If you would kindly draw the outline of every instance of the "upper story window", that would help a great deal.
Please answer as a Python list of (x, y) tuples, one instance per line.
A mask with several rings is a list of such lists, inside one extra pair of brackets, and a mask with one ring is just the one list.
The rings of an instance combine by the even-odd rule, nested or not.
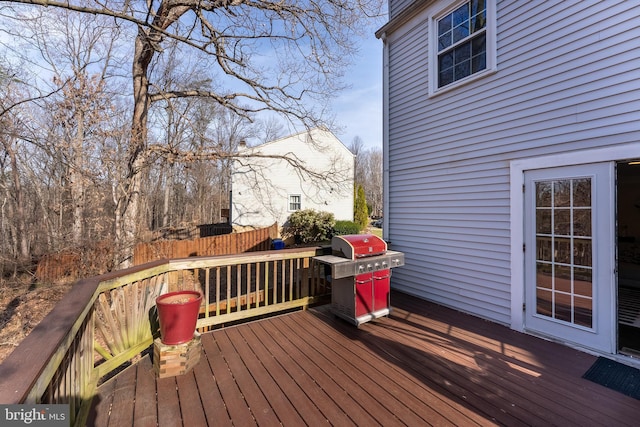
[(495, 36), (496, 21), (495, 16), (495, 0), (469, 0), (462, 2), (456, 2), (450, 7), (431, 16), (432, 30), (432, 50), (434, 54), (430, 56), (431, 79), (430, 94), (434, 94), (457, 85), (456, 82), (467, 81), (488, 71), (495, 70), (496, 57)]
[(289, 198), (289, 211), (296, 211), (301, 209), (301, 196), (299, 195), (290, 195)]
[(486, 26), (486, 5), (484, 0), (472, 0), (461, 5), (452, 12), (437, 20), (438, 44), (438, 88), (442, 87), (486, 69), (487, 65), (486, 55), (487, 49)]

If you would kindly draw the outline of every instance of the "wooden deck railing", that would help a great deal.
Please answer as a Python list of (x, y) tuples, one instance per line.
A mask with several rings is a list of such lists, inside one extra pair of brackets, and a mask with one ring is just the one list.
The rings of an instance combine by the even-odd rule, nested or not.
[(323, 266), (314, 262), (312, 257), (318, 254), (319, 248), (304, 248), (214, 257), (202, 257), (157, 261), (129, 269), (79, 281), (65, 297), (0, 366), (0, 403), (61, 403), (70, 405), (71, 425), (80, 425), (84, 422), (93, 396), (100, 379), (131, 360), (151, 346), (158, 330), (154, 299), (163, 292), (184, 289), (198, 289), (204, 296), (197, 327), (202, 332), (228, 323), (313, 304), (329, 294)]

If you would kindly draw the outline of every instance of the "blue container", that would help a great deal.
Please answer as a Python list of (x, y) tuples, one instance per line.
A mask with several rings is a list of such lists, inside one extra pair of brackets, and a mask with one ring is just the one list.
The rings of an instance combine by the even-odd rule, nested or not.
[(285, 245), (284, 241), (281, 239), (273, 239), (272, 244), (273, 249), (277, 250), (284, 249)]

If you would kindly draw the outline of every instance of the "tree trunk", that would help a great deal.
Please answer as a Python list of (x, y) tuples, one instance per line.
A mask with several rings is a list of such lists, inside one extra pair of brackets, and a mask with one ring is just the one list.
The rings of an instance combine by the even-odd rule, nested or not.
[(170, 208), (171, 204), (170, 201), (173, 188), (174, 180), (174, 164), (169, 162), (168, 168), (165, 185), (164, 197), (163, 214), (162, 226), (166, 228), (170, 226)]
[(5, 146), (6, 150), (10, 157), (14, 190), (15, 210), (15, 217), (17, 233), (17, 242), (19, 246), (19, 251), (18, 255), (20, 259), (24, 260), (28, 259), (30, 255), (29, 252), (26, 221), (26, 215), (24, 203), (24, 195), (22, 189), (15, 150), (11, 147), (10, 149)]
[(73, 214), (72, 237), (74, 245), (77, 247), (82, 243), (84, 228), (84, 211), (85, 203), (84, 199), (85, 193), (83, 171), (84, 152), (83, 148), (84, 138), (84, 122), (85, 118), (82, 109), (76, 109), (76, 121), (77, 125), (76, 134), (71, 145), (71, 161), (69, 175)]
[(144, 166), (144, 151), (146, 147), (147, 125), (147, 118), (150, 100), (148, 94), (148, 68), (153, 55), (153, 50), (144, 31), (140, 28), (135, 43), (134, 57), (132, 68), (134, 104), (132, 119), (131, 133), (128, 154), (127, 173), (124, 191), (118, 197), (116, 220), (116, 246), (120, 252), (120, 267), (125, 268), (132, 264), (133, 250), (138, 234), (138, 216), (140, 205), (140, 195), (142, 180), (142, 170)]
[[(156, 53), (153, 45), (159, 45), (163, 37), (158, 31), (151, 29), (148, 33), (140, 26), (135, 42), (132, 70), (134, 105), (132, 118), (131, 137), (128, 153), (127, 175), (124, 193), (119, 196), (118, 207), (122, 220), (116, 231), (116, 247), (123, 251), (120, 266), (124, 268), (131, 265), (133, 258), (133, 250), (139, 234), (139, 214), (141, 202), (142, 171), (146, 164), (147, 132), (147, 120), (150, 103), (148, 74), (151, 61)], [(154, 27), (164, 30), (178, 20), (191, 7), (161, 2), (153, 22)]]

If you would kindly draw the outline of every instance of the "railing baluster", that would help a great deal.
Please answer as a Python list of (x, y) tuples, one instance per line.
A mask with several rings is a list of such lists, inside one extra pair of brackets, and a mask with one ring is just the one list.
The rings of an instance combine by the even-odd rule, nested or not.
[(286, 268), (287, 263), (286, 261), (282, 259), (283, 260), (277, 261), (279, 262), (281, 271), (280, 272), (281, 283), (280, 284), (282, 296), (282, 302), (284, 302), (288, 301), (287, 296), (286, 298), (287, 287), (286, 282), (287, 284), (286, 273), (287, 275)]
[(278, 283), (278, 261), (274, 259), (273, 264), (273, 302), (274, 304), (278, 302), (277, 298), (278, 294), (277, 295)]
[(296, 297), (301, 298), (302, 298), (302, 270), (300, 267), (300, 258), (296, 258)]
[(241, 265), (237, 265), (235, 266), (236, 270), (236, 303), (237, 311), (241, 311), (242, 307), (241, 301), (242, 291), (242, 270)]
[(265, 271), (264, 272), (264, 288), (265, 302), (265, 306), (269, 306), (269, 263), (267, 260), (264, 264)]
[(219, 266), (217, 267), (216, 268), (216, 297), (215, 301), (216, 307), (216, 316), (220, 316), (220, 298), (221, 276), (221, 267)]
[(246, 266), (246, 278), (247, 282), (246, 297), (246, 306), (247, 310), (251, 309), (251, 298), (252, 300), (251, 291), (251, 285), (253, 281), (252, 279), (251, 268), (252, 263), (247, 263)]
[(288, 260), (284, 262), (286, 262), (287, 268), (288, 277), (287, 281), (288, 287), (288, 300), (293, 302), (294, 298), (293, 290), (294, 286), (294, 283), (293, 260)]
[(260, 263), (256, 261), (256, 308), (260, 307), (260, 300), (262, 300), (260, 292), (260, 281), (261, 283), (260, 276)]
[(231, 267), (227, 265), (226, 270), (227, 271), (226, 278), (227, 282), (226, 299), (226, 313), (230, 313), (231, 303), (231, 297), (230, 299), (231, 293)]
[(205, 301), (205, 318), (209, 318), (210, 314), (210, 272), (211, 268), (206, 268), (205, 273), (205, 297), (204, 295)]

